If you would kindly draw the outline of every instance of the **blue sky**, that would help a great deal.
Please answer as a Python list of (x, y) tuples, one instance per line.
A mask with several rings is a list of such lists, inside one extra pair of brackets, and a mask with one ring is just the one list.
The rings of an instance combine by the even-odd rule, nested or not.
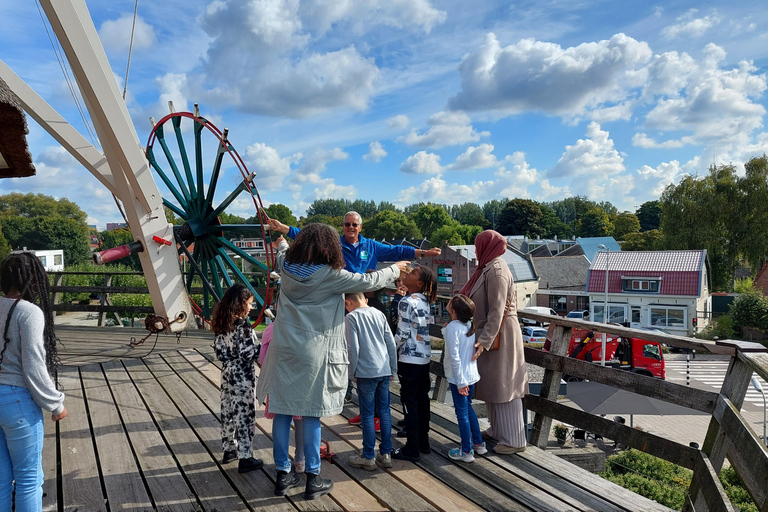
[[(666, 2), (566, 0), (508, 2), (448, 0), (255, 0), (229, 1), (140, 1), (126, 100), (140, 140), (146, 141), (150, 131), (149, 116), (163, 117), (170, 99), (178, 110), (189, 110), (199, 102), (202, 114), (231, 132), (229, 137), (255, 178), (263, 203), (283, 203), (300, 216), (314, 199), (327, 197), (387, 201), (403, 206), (423, 200), (451, 204), (520, 197), (549, 202), (576, 194), (613, 202), (620, 210), (632, 211), (686, 174), (703, 174), (712, 163), (742, 163), (768, 149), (768, 133), (765, 127), (768, 55), (767, 2), (680, 1)], [(0, 3), (0, 57), (85, 136), (85, 131), (34, 2)], [(109, 193), (30, 119), (29, 143), (38, 172), (38, 177), (0, 181), (0, 192), (37, 192), (75, 200), (99, 228), (121, 218)], [(88, 4), (121, 90), (124, 80), (134, 1), (95, 2)], [(227, 164), (217, 187), (217, 198), (236, 187), (238, 174)], [(250, 217), (254, 208), (239, 200), (228, 212)]]

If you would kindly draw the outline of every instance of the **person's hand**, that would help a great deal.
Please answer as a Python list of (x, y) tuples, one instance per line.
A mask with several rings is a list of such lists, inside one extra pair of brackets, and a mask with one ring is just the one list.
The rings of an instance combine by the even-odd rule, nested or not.
[(483, 352), (484, 351), (484, 347), (478, 342), (476, 342), (475, 345), (476, 349), (477, 349), (472, 357), (472, 361), (474, 361), (478, 359)]
[(432, 248), (424, 251), (424, 256), (437, 256), (441, 255), (441, 249), (439, 248)]
[(285, 241), (284, 237), (282, 235), (278, 237), (278, 238), (271, 241), (271, 246), (275, 249), (277, 249), (281, 241)]
[(289, 230), (289, 227), (276, 219), (268, 219), (267, 223), (268, 223), (270, 230), (280, 232), (284, 234), (287, 234)]
[(466, 387), (458, 388), (457, 390), (459, 394), (464, 396), (468, 396), (469, 389), (468, 386), (464, 386)]
[(357, 378), (356, 377), (352, 377), (351, 380), (354, 384), (355, 383), (357, 382)]
[(398, 261), (395, 265), (397, 266), (400, 272), (401, 277), (408, 273), (407, 269), (408, 269), (409, 262), (407, 261)]
[(52, 418), (53, 421), (58, 421), (64, 418), (68, 415), (68, 412), (66, 408), (64, 408), (62, 412), (60, 414), (56, 415), (52, 414), (51, 418)]
[(394, 375), (391, 375), (390, 377), (390, 381), (394, 381), (395, 378)]

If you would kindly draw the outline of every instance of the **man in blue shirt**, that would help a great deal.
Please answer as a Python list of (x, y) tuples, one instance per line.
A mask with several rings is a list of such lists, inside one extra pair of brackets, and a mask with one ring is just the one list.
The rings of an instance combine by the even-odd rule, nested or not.
[[(370, 270), (376, 270), (378, 261), (395, 261), (408, 260), (420, 257), (431, 256), (438, 256), (442, 253), (440, 248), (434, 248), (425, 250), (402, 245), (394, 246), (368, 239), (360, 235), (362, 227), (362, 219), (357, 212), (351, 211), (345, 214), (341, 241), (343, 256), (346, 263), (345, 269), (354, 273), (364, 273)], [(269, 219), (268, 223), (271, 230), (283, 233), (292, 239), (296, 237), (300, 230), (295, 227), (290, 227), (275, 219)]]

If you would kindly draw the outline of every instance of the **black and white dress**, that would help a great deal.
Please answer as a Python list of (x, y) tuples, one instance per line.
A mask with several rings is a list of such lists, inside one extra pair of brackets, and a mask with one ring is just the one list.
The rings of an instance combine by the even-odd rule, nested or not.
[(255, 427), (255, 364), (258, 354), (258, 340), (249, 322), (243, 319), (237, 319), (233, 331), (217, 335), (215, 341), (215, 352), (217, 357), (223, 364), (221, 376), (221, 431), (223, 451), (236, 451), (239, 460), (253, 457), (251, 445)]

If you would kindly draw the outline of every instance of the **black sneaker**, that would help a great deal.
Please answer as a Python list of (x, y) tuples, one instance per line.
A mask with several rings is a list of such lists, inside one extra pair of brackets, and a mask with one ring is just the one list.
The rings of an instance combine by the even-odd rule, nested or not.
[(396, 437), (401, 438), (406, 438), (407, 436), (407, 431), (405, 427), (403, 427), (397, 432)]
[(415, 462), (420, 462), (420, 455), (417, 451), (414, 455), (405, 447), (391, 451), (391, 459), (404, 460)]
[(225, 451), (221, 462), (223, 464), (227, 464), (237, 459), (237, 454), (236, 450), (233, 450), (229, 451)]
[(395, 424), (394, 422), (393, 426), (395, 425), (399, 427), (405, 427), (405, 425), (406, 423), (404, 419), (402, 420), (398, 420)]
[(299, 485), (300, 483), (300, 478), (297, 474), (293, 472), (278, 471), (275, 483), (275, 490), (274, 494), (277, 496), (282, 496), (286, 495), (288, 490)]
[(246, 473), (251, 471), (260, 469), (263, 465), (263, 461), (252, 457), (245, 459), (240, 459), (238, 466), (238, 473)]
[(421, 454), (431, 454), (432, 452), (431, 447), (428, 445), (430, 444), (424, 445), (422, 445), (420, 444), (419, 450)]
[(333, 482), (329, 479), (322, 478), (318, 475), (310, 474), (308, 472), (304, 497), (307, 500), (313, 500), (326, 494), (330, 493), (333, 488)]

